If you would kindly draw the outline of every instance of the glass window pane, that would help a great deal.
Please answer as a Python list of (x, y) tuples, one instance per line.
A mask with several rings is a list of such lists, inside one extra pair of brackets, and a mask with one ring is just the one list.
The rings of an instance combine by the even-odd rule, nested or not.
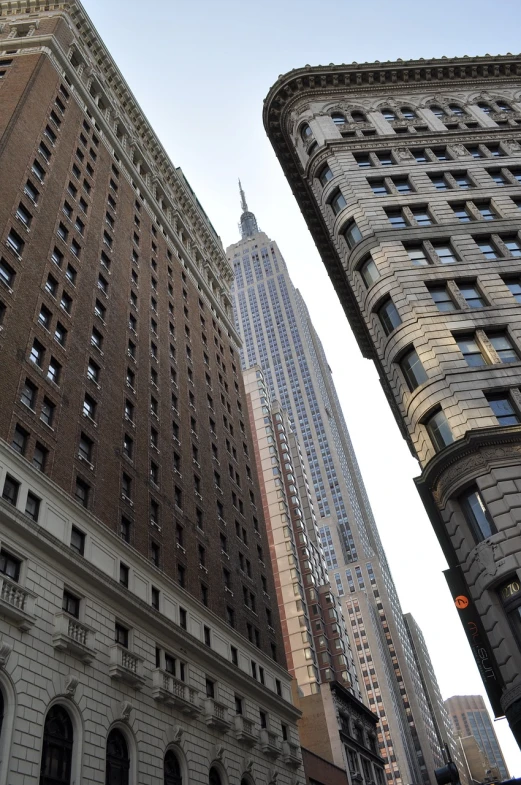
[(460, 499), (465, 515), (476, 541), (480, 541), (494, 534), (497, 530), (486, 508), (480, 493), (476, 487), (463, 495)]
[(454, 440), (449, 424), (443, 411), (440, 410), (429, 418), (426, 424), (428, 431), (435, 448), (440, 450), (452, 443)]
[(475, 339), (471, 336), (458, 338), (457, 342), (461, 352), (462, 352), (468, 365), (477, 367), (482, 366), (487, 364)]
[(514, 425), (520, 422), (519, 418), (507, 394), (502, 395), (488, 396), (487, 398), (490, 406), (500, 425)]
[(406, 354), (402, 359), (400, 364), (410, 390), (413, 391), (416, 387), (425, 382), (428, 378), (420, 359), (414, 349)]

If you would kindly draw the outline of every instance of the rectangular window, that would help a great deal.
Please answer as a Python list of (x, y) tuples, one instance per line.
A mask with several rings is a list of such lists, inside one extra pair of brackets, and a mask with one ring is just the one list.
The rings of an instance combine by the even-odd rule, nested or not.
[(391, 298), (389, 298), (378, 308), (378, 315), (383, 327), (385, 334), (388, 335), (396, 329), (401, 323), (401, 318)]
[(357, 225), (354, 221), (350, 221), (347, 225), (342, 231), (344, 238), (350, 250), (359, 242), (363, 239), (360, 231)]
[(64, 590), (62, 601), (62, 610), (69, 615), (73, 616), (75, 618), (79, 618), (80, 606), (80, 599), (67, 590)]
[(393, 228), (403, 228), (407, 226), (407, 224), (401, 210), (399, 209), (397, 210), (386, 210), (387, 217), (390, 223)]
[(120, 563), (120, 576), (119, 580), (120, 584), (127, 588), (128, 588), (129, 584), (129, 575), (130, 571), (128, 566), (121, 562)]
[(476, 542), (486, 539), (497, 532), (495, 525), (485, 505), (479, 490), (477, 486), (473, 486), (458, 498), (462, 509), (462, 510)]
[(444, 312), (457, 310), (457, 306), (452, 299), (446, 286), (434, 286), (429, 288), (429, 292), (439, 311)]
[(481, 240), (477, 241), (478, 248), (485, 257), (486, 259), (493, 260), (500, 258), (500, 255), (497, 249), (490, 239), (485, 240)]
[(39, 196), (39, 193), (37, 189), (30, 180), (27, 180), (24, 188), (24, 192), (27, 197), (34, 203), (32, 204), (37, 204)]
[(438, 190), (448, 190), (449, 187), (443, 175), (429, 175), (432, 185)]
[(521, 281), (519, 280), (513, 281), (515, 280), (506, 280), (505, 283), (508, 288), (516, 300), (516, 301), (521, 303)]
[(392, 181), (396, 189), (400, 193), (412, 193), (412, 189), (407, 176), (402, 178), (394, 178)]
[(18, 583), (20, 576), (21, 561), (3, 549), (0, 549), (0, 574), (5, 575), (13, 581)]
[(474, 367), (478, 367), (486, 365), (487, 363), (477, 342), (473, 335), (464, 335), (457, 338), (457, 343), (468, 365)]
[(7, 246), (18, 256), (22, 255), (24, 247), (24, 243), (22, 239), (14, 229), (11, 229), (8, 235), (6, 242)]
[(472, 185), (472, 184), (469, 178), (466, 174), (454, 174), (453, 176), (456, 183), (460, 188), (465, 189), (469, 189)]
[(376, 265), (372, 257), (370, 257), (364, 261), (359, 269), (363, 280), (368, 289), (372, 284), (376, 282), (380, 276)]
[(521, 257), (521, 245), (517, 238), (502, 238), (503, 243), (506, 247), (510, 255), (517, 258)]
[(38, 521), (41, 501), (38, 497), (31, 492), (28, 492), (26, 503), (25, 514), (29, 517), (36, 522)]
[(14, 269), (3, 259), (0, 259), (0, 281), (4, 283), (7, 287), (12, 288), (16, 274)]
[(85, 534), (77, 528), (73, 526), (71, 532), (70, 547), (74, 550), (79, 554), (83, 556), (85, 548)]
[(27, 378), (22, 389), (21, 398), (21, 402), (29, 408), (34, 410), (35, 406), (37, 391), (37, 387)]
[(459, 284), (459, 290), (469, 307), (474, 308), (481, 308), (487, 305), (476, 284)]
[(87, 508), (89, 504), (90, 488), (88, 484), (83, 480), (77, 476), (76, 482), (75, 493), (75, 497), (80, 504), (84, 507)]
[(488, 337), (499, 358), (502, 363), (510, 363), (519, 361), (519, 358), (508, 336), (504, 333), (500, 333), (495, 335), (489, 335)]
[(17, 424), (14, 432), (13, 439), (11, 445), (14, 450), (20, 454), (24, 455), (26, 451), (29, 435), (27, 431), (18, 424)]
[(470, 213), (465, 205), (451, 205), (455, 216), (459, 222), (466, 223), (474, 220), (474, 216)]
[(413, 265), (418, 266), (426, 266), (430, 264), (425, 252), (423, 246), (410, 246), (406, 249), (410, 260)]
[(420, 226), (430, 226), (433, 222), (431, 217), (429, 213), (426, 208), (418, 207), (420, 208), (411, 208), (412, 215), (416, 223)]
[(129, 643), (129, 630), (121, 624), (117, 623), (115, 625), (115, 642), (119, 645), (123, 647), (128, 649)]
[(380, 195), (387, 194), (388, 190), (383, 179), (378, 180), (373, 180), (369, 181), (369, 185), (371, 186), (372, 190), (375, 195)]
[(3, 491), (2, 495), (5, 500), (14, 506), (16, 506), (17, 501), (20, 487), (20, 483), (13, 478), (9, 475), (6, 475)]
[(453, 263), (459, 260), (452, 247), (449, 243), (433, 243), (433, 248), (437, 255), (439, 260), (441, 264)]
[(507, 392), (501, 393), (487, 394), (486, 396), (488, 403), (500, 425), (505, 426), (519, 424), (520, 420), (519, 416), (512, 403)]

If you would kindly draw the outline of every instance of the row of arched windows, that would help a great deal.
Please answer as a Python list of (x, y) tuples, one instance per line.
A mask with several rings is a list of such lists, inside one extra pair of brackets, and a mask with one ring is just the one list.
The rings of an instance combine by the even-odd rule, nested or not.
[[(44, 727), (39, 785), (71, 785), (72, 777), (74, 730), (70, 714), (62, 704), (54, 704), (47, 714)], [(120, 729), (114, 727), (107, 736), (105, 770), (105, 785), (130, 785), (131, 758), (127, 740)], [(163, 785), (183, 785), (182, 769), (176, 753), (171, 748), (165, 753), (163, 769)], [(219, 771), (213, 766), (209, 772), (209, 785), (223, 785)], [(4, 698), (0, 689), (0, 735), (4, 708)], [(245, 779), (240, 785), (248, 785)]]
[[(383, 116), (388, 122), (392, 122), (404, 120), (410, 120), (414, 121), (420, 119), (412, 108), (408, 106), (402, 106), (398, 109), (384, 108), (379, 110)], [(350, 112), (349, 116), (337, 111), (332, 112), (330, 116), (336, 125), (343, 125), (346, 123), (368, 123), (368, 118), (364, 112), (358, 110), (354, 110)], [(465, 112), (464, 108), (456, 104), (452, 103), (443, 108), (437, 105), (430, 105), (428, 108), (440, 119), (452, 116), (464, 116)], [(496, 100), (489, 103), (481, 101), (476, 104), (478, 108), (487, 114), (502, 112), (511, 112), (515, 110), (505, 101), (501, 100)], [(303, 124), (301, 131), (301, 138), (307, 142), (312, 133), (308, 124)]]

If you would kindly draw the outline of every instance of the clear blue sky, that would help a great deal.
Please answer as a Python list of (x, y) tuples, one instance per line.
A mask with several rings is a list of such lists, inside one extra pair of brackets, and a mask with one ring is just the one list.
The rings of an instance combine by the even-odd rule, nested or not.
[[(279, 243), (294, 281), (305, 298), (327, 354), (404, 609), (413, 613), (424, 631), (444, 696), (484, 691), (443, 578), (444, 561), (411, 479), (420, 472), (399, 434), (371, 363), (362, 359), (299, 210), (264, 133), (261, 117), (263, 99), (278, 75), (303, 65), (519, 52), (521, 0), (439, 0), (435, 3), (416, 0), (312, 0), (99, 0), (84, 0), (85, 7), (175, 165), (181, 166), (226, 246), (238, 239), (239, 198), (236, 180), (240, 175), (249, 203), (264, 231)], [(521, 775), (521, 755), (504, 720), (495, 725), (512, 774)]]

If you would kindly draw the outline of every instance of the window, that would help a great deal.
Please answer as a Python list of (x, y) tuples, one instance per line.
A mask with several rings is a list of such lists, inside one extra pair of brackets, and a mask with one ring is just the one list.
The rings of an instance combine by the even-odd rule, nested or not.
[(331, 170), (326, 163), (320, 170), (317, 176), (322, 186), (324, 186), (333, 178), (333, 174)]
[(430, 264), (425, 252), (423, 246), (410, 246), (406, 248), (410, 260), (413, 265), (418, 266), (425, 266)]
[(10, 288), (12, 288), (16, 274), (14, 269), (3, 259), (0, 259), (0, 279), (4, 284)]
[(114, 639), (117, 644), (127, 649), (129, 645), (129, 629), (120, 624), (116, 622), (115, 627), (115, 637)]
[(123, 734), (119, 729), (115, 728), (109, 734), (107, 739), (106, 756), (106, 770), (105, 779), (106, 783), (114, 783), (118, 785), (129, 785), (130, 759), (127, 743)]
[(160, 603), (160, 592), (157, 588), (153, 587), (151, 589), (151, 604), (154, 609), (159, 611)]
[(64, 291), (62, 294), (60, 302), (60, 306), (66, 313), (70, 314), (72, 307), (72, 298)]
[(481, 349), (473, 335), (464, 335), (457, 338), (457, 343), (466, 361), (469, 366), (477, 367), (482, 366), (487, 364), (485, 359), (482, 354)]
[(452, 299), (446, 286), (434, 286), (429, 288), (429, 292), (439, 311), (444, 312), (457, 310), (457, 306)]
[(210, 628), (205, 625), (203, 628), (204, 642), (206, 646), (211, 647), (211, 632)]
[(21, 402), (25, 405), (34, 410), (36, 401), (37, 388), (27, 377), (24, 384), (22, 389), (21, 398)]
[(100, 371), (99, 367), (93, 360), (89, 360), (87, 370), (87, 378), (96, 383), (96, 385), (99, 381), (99, 371)]
[(24, 224), (27, 229), (30, 227), (32, 220), (32, 215), (22, 203), (20, 203), (17, 209), (16, 213), (16, 217)]
[(56, 704), (51, 707), (47, 715), (44, 726), (41, 765), (39, 782), (43, 785), (50, 783), (54, 785), (69, 785), (71, 778), (71, 774), (73, 743), (73, 726), (69, 714), (61, 704)]
[(435, 252), (438, 257), (439, 261), (443, 264), (458, 262), (458, 258), (450, 244), (445, 244), (433, 243), (432, 245)]
[(426, 208), (419, 207), (417, 208), (410, 208), (414, 219), (419, 226), (430, 226), (433, 222), (431, 217)]
[(489, 175), (496, 184), (500, 186), (504, 185), (511, 184), (500, 171), (494, 170), (488, 170)]
[(403, 228), (407, 226), (407, 224), (401, 210), (397, 209), (398, 210), (386, 210), (387, 217), (389, 221), (393, 228)]
[(355, 154), (355, 158), (356, 162), (360, 168), (368, 168), (372, 166), (372, 162), (369, 154), (359, 153), (361, 154)]
[(518, 424), (520, 421), (518, 414), (512, 404), (508, 393), (503, 393), (487, 394), (486, 396), (488, 403), (500, 425), (505, 426)]
[(59, 384), (61, 372), (61, 366), (55, 358), (51, 357), (48, 368), (47, 374), (47, 378), (52, 382), (57, 385)]
[(447, 419), (442, 409), (440, 409), (429, 416), (425, 423), (429, 435), (434, 446), (437, 451), (441, 450), (453, 442), (453, 436)]
[(164, 785), (183, 785), (182, 780), (182, 773), (180, 764), (173, 750), (170, 749), (166, 751), (164, 762)]
[(387, 298), (384, 302), (378, 309), (377, 313), (383, 328), (386, 335), (390, 335), (401, 323), (401, 318), (391, 298)]
[(459, 222), (466, 223), (475, 220), (473, 215), (468, 209), (465, 205), (451, 205), (455, 216)]
[(374, 261), (371, 256), (362, 263), (360, 269), (360, 273), (365, 284), (367, 288), (368, 288), (379, 279), (380, 275), (379, 274), (378, 269)]
[(516, 301), (521, 303), (521, 281), (518, 280), (514, 281), (512, 280), (508, 281), (508, 280), (504, 282), (508, 288), (516, 300)]
[(21, 256), (24, 248), (24, 243), (22, 239), (14, 229), (11, 229), (7, 238), (6, 244), (14, 251), (17, 256)]
[(39, 517), (39, 513), (41, 500), (31, 492), (28, 492), (26, 503), (25, 514), (29, 517), (34, 521), (37, 522)]
[(517, 258), (521, 257), (521, 245), (517, 238), (502, 238), (503, 243), (506, 247), (510, 255)]
[(331, 117), (335, 125), (343, 125), (346, 121), (346, 119), (344, 115), (338, 112), (331, 113)]
[(70, 547), (78, 553), (83, 556), (85, 548), (85, 534), (75, 527), (73, 525), (71, 532)]
[(519, 361), (519, 358), (508, 336), (503, 333), (493, 335), (489, 335), (488, 337), (499, 358), (501, 363), (510, 363)]
[(103, 342), (103, 337), (99, 330), (93, 328), (91, 336), (91, 344), (95, 347), (100, 351), (102, 350)]
[(395, 187), (399, 193), (412, 193), (412, 189), (409, 182), (408, 178), (404, 177), (402, 178), (394, 178), (392, 181)]
[(334, 215), (338, 215), (344, 207), (346, 207), (347, 203), (343, 195), (338, 188), (332, 195), (329, 201), (329, 203), (334, 214)]
[(443, 175), (429, 175), (432, 185), (438, 190), (448, 190), (449, 187)]
[(490, 239), (485, 240), (478, 240), (477, 243), (479, 249), (486, 259), (494, 260), (500, 258), (499, 252), (496, 247), (492, 243)]
[(19, 582), (21, 564), (21, 560), (19, 560), (3, 549), (0, 549), (0, 574), (6, 575), (9, 578), (15, 582)]
[(90, 486), (83, 480), (79, 477), (76, 478), (75, 497), (83, 507), (87, 508), (89, 504)]
[(75, 618), (79, 618), (80, 606), (80, 599), (76, 596), (67, 590), (64, 590), (62, 601), (62, 610)]
[(25, 454), (29, 437), (29, 433), (17, 423), (14, 433), (13, 438), (11, 445), (14, 450), (23, 456)]
[(459, 288), (460, 292), (470, 308), (482, 308), (487, 304), (475, 284), (469, 284), (459, 284)]
[(52, 313), (46, 306), (42, 305), (39, 313), (38, 320), (41, 326), (42, 326), (46, 329), (49, 329), (50, 323), (52, 317)]
[(37, 204), (39, 196), (39, 192), (30, 180), (27, 181), (24, 187), (24, 192), (27, 197), (35, 204)]
[(383, 195), (389, 192), (387, 188), (383, 179), (377, 180), (370, 180), (369, 183), (371, 187), (374, 194), (377, 195)]
[(459, 497), (459, 503), (476, 542), (481, 541), (498, 532), (494, 523), (490, 516), (477, 486), (473, 486)]
[(396, 116), (395, 112), (390, 109), (382, 109), (381, 112), (384, 118), (388, 121), (394, 121), (396, 120)]
[(347, 225), (342, 231), (345, 240), (350, 250), (356, 244), (362, 240), (362, 235), (355, 221), (350, 221)]
[(45, 171), (41, 164), (36, 160), (34, 160), (31, 169), (32, 172), (40, 182), (43, 182), (45, 177)]
[(50, 427), (52, 427), (55, 411), (55, 404), (46, 397), (44, 397), (40, 418), (44, 423)]
[(400, 362), (400, 366), (405, 378), (411, 392), (415, 390), (418, 386), (427, 381), (428, 377), (417, 353), (415, 349), (411, 349), (403, 356)]
[(307, 142), (312, 135), (312, 131), (310, 126), (308, 124), (304, 124), (301, 129), (300, 132), (301, 137), (304, 142)]
[(54, 335), (55, 340), (62, 346), (65, 346), (67, 337), (67, 331), (63, 325), (59, 322), (57, 322)]

